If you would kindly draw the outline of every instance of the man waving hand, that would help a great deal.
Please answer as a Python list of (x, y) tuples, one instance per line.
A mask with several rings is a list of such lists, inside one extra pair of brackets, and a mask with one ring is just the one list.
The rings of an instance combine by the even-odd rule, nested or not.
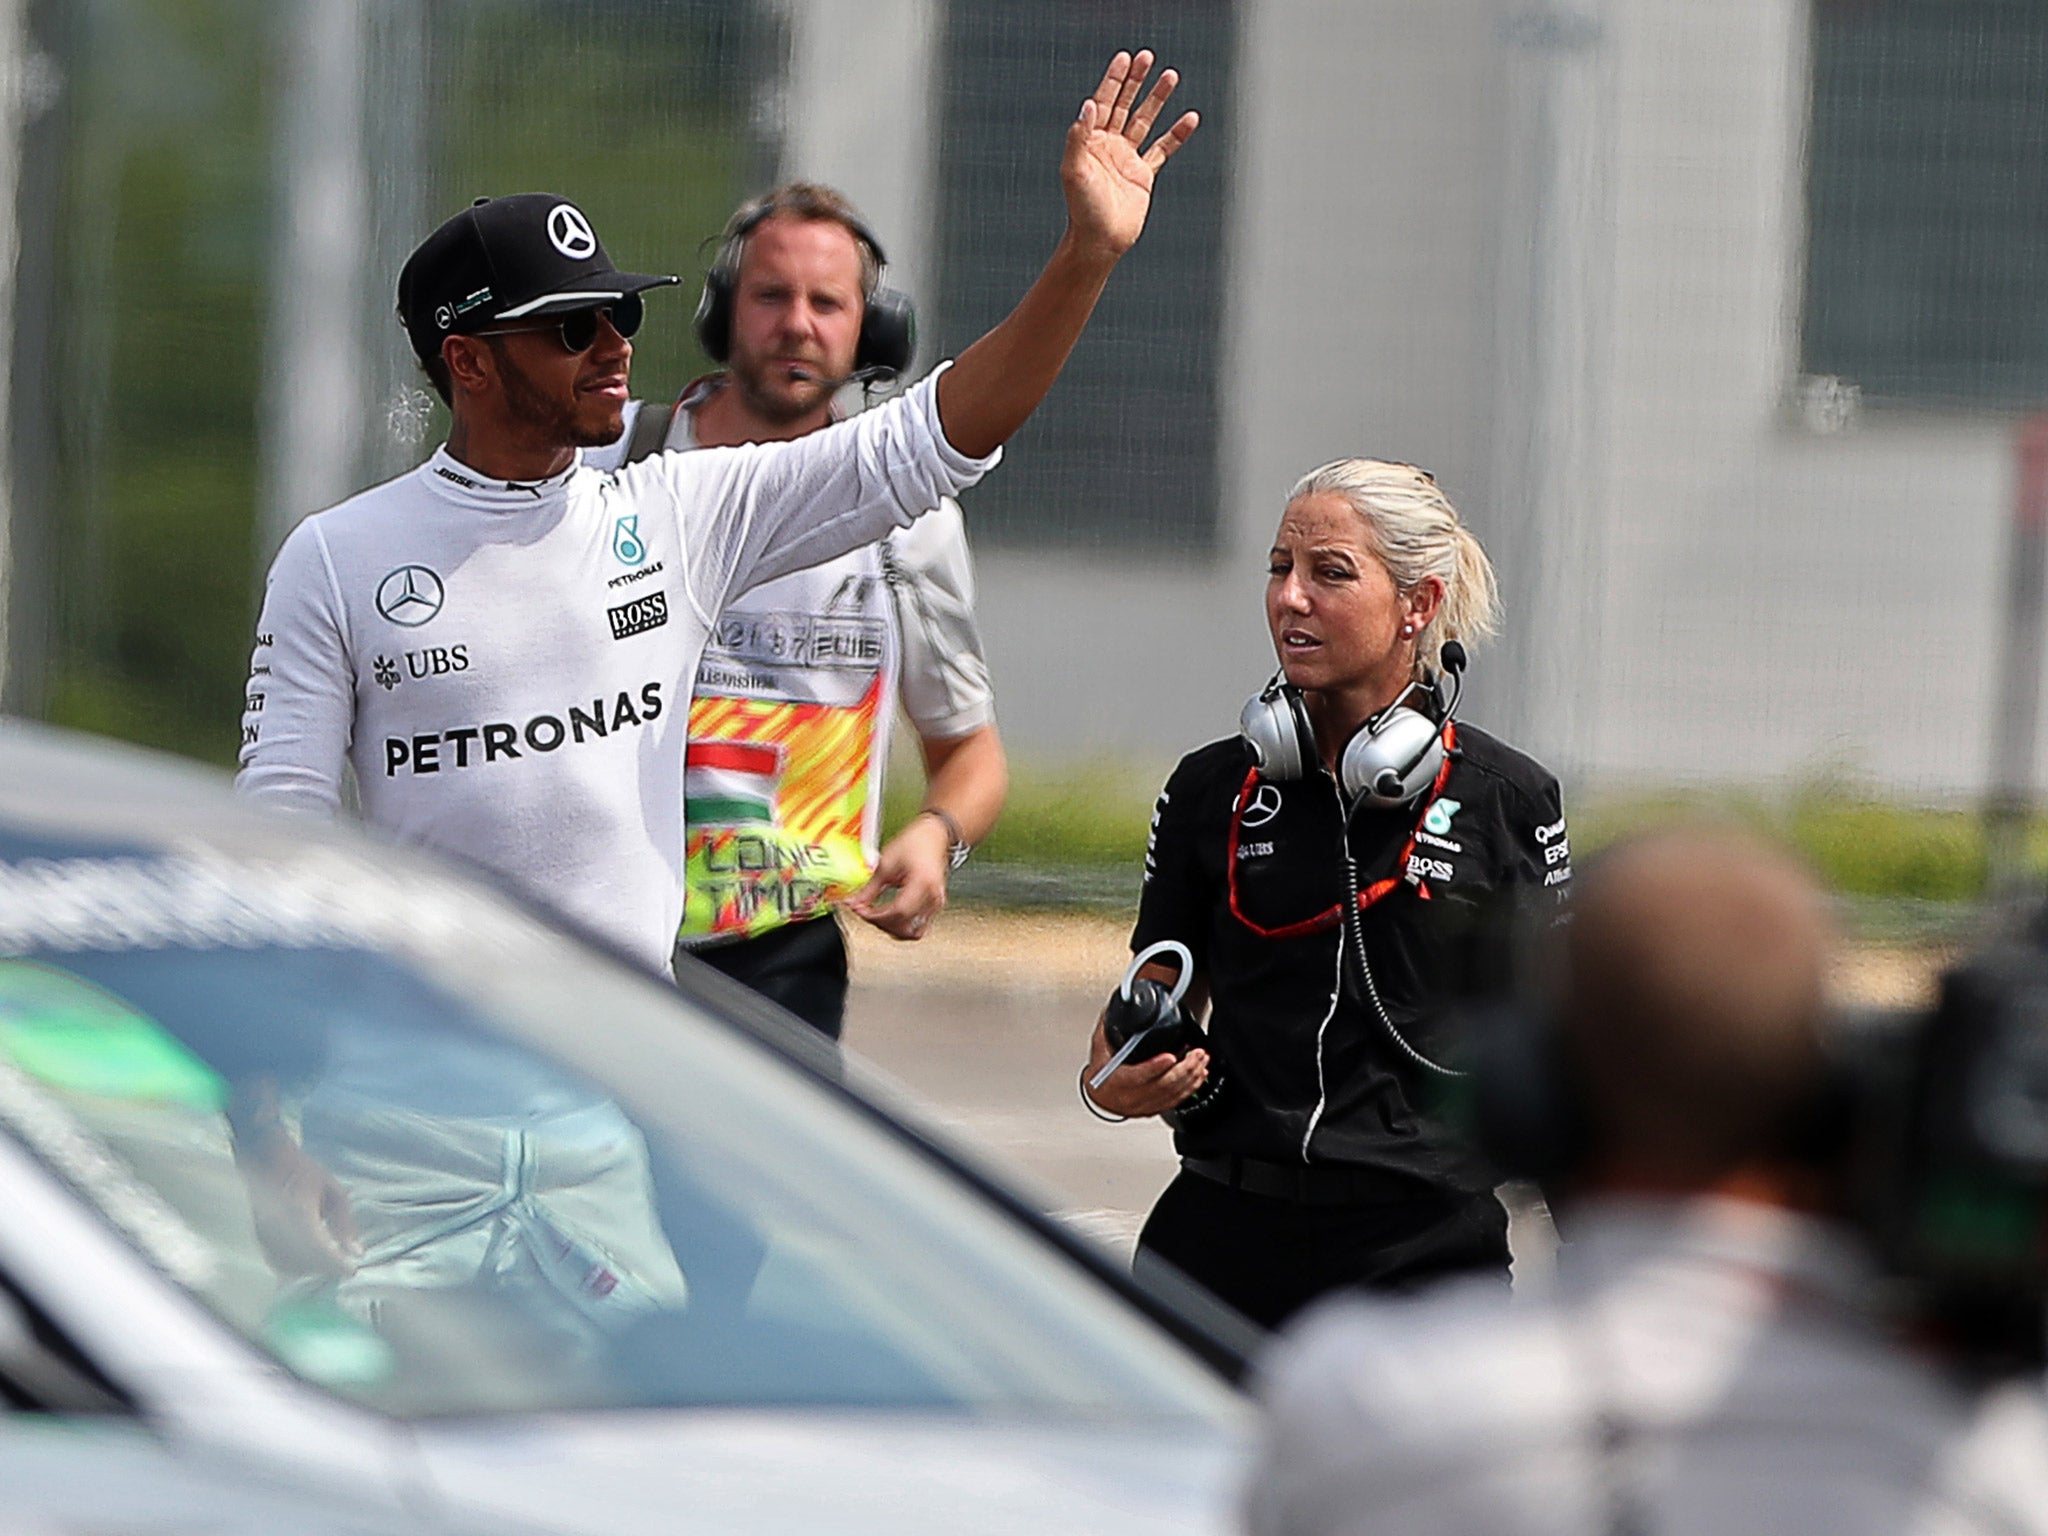
[(366, 819), (398, 836), (484, 865), (654, 968), (665, 968), (682, 909), (686, 694), (720, 607), (741, 590), (867, 544), (976, 481), (1050, 388), (1119, 260), (1142, 232), (1157, 172), (1197, 127), (1191, 112), (1145, 144), (1177, 82), (1169, 70), (1146, 92), (1152, 56), (1118, 54), (1067, 134), (1061, 172), (1069, 225), (1041, 274), (1007, 318), (935, 374), (885, 406), (791, 442), (656, 455), (611, 474), (583, 466), (580, 451), (618, 437), (643, 290), (674, 280), (617, 271), (584, 215), (563, 198), (534, 193), (480, 203), (448, 220), (412, 254), (399, 278), (399, 308), (419, 360), (452, 409), (450, 440), (424, 465), (300, 523), (276, 557), (260, 619), (244, 720), (240, 788), (249, 795), (329, 814), (338, 803), (344, 760), (354, 765)]

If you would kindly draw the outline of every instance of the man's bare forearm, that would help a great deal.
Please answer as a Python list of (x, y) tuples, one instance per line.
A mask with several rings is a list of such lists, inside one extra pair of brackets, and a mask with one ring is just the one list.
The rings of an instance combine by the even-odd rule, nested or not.
[(962, 454), (982, 458), (1007, 441), (1031, 414), (1050, 389), (1086, 325), (1119, 258), (1109, 251), (1085, 249), (1069, 230), (1037, 279), (1008, 317), (964, 351), (938, 382), (938, 410), (946, 440)]
[(920, 740), (928, 776), (924, 804), (946, 810), (971, 846), (983, 841), (995, 825), (1008, 791), (1007, 759), (997, 728), (991, 724), (958, 738), (928, 738)]

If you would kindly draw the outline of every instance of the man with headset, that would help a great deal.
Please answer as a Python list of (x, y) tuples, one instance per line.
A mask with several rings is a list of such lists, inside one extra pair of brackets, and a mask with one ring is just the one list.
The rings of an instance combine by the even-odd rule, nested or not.
[[(919, 940), (945, 902), (949, 874), (995, 823), (1008, 781), (974, 609), (971, 565), (959, 506), (948, 496), (915, 523), (857, 551), (758, 586), (726, 606), (704, 652), (688, 722), (686, 902), (679, 945), (835, 1038), (842, 1032), (848, 957), (834, 908), (840, 904), (899, 940)], [(606, 469), (657, 452), (795, 440), (832, 425), (840, 386), (896, 378), (909, 365), (914, 325), (909, 298), (882, 285), (883, 249), (846, 199), (828, 187), (795, 181), (742, 205), (729, 219), (696, 316), (699, 341), (724, 370), (690, 384), (668, 408), (631, 403), (620, 442), (585, 458)], [(876, 847), (893, 702), (899, 697), (917, 733), (928, 778), (923, 809), (878, 851)]]
[(1776, 852), (1724, 834), (1667, 832), (1612, 851), (1583, 881), (1548, 1004), (1505, 1012), (1477, 1084), (1482, 1139), (1558, 1183), (1564, 1244), (1554, 1285), (1516, 1294), (1462, 1284), (1408, 1302), (1346, 1300), (1309, 1315), (1266, 1362), (1264, 1449), (1247, 1494), (1253, 1536), (1364, 1536), (1368, 1533), (1887, 1533), (2048, 1532), (2048, 1421), (2036, 1382), (1985, 1387), (1928, 1348), (1887, 1334), (1873, 1308), (1875, 1271), (1862, 1244), (1830, 1218), (1835, 1187), (1801, 1145), (1824, 1102), (1820, 1027), (1832, 945), (1821, 895), (1805, 873)]

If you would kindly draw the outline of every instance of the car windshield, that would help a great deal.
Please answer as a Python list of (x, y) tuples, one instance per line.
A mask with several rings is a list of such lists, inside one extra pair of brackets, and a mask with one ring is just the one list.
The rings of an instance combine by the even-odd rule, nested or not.
[(218, 865), (197, 886), (168, 861), (61, 859), (16, 864), (13, 897), (0, 881), (0, 1123), (160, 1268), (297, 1376), (396, 1416), (660, 1405), (793, 1405), (1032, 1415), (1212, 1417), (1232, 1409), (1204, 1368), (1080, 1265), (841, 1096), (658, 984), (626, 973), (518, 914), (421, 877), (381, 886), (356, 870), (345, 902), (308, 903), (305, 881), (275, 879), (223, 906), (219, 893), (241, 876)]

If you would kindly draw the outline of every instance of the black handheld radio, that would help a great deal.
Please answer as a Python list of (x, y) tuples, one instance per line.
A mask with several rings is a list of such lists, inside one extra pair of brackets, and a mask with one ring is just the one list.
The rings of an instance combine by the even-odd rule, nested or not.
[[(1209, 1114), (1221, 1097), (1224, 1079), (1220, 1064), (1203, 1028), (1180, 1007), (1193, 974), (1192, 957), (1186, 946), (1172, 939), (1153, 944), (1135, 956), (1119, 987), (1110, 996), (1102, 1026), (1113, 1055), (1089, 1081), (1090, 1090), (1100, 1088), (1117, 1069), (1129, 1061), (1169, 1053), (1178, 1058), (1199, 1047), (1210, 1052), (1210, 1068), (1202, 1087), (1161, 1118), (1178, 1130)], [(1136, 974), (1147, 962), (1165, 952), (1179, 959), (1180, 973), (1172, 987)]]

